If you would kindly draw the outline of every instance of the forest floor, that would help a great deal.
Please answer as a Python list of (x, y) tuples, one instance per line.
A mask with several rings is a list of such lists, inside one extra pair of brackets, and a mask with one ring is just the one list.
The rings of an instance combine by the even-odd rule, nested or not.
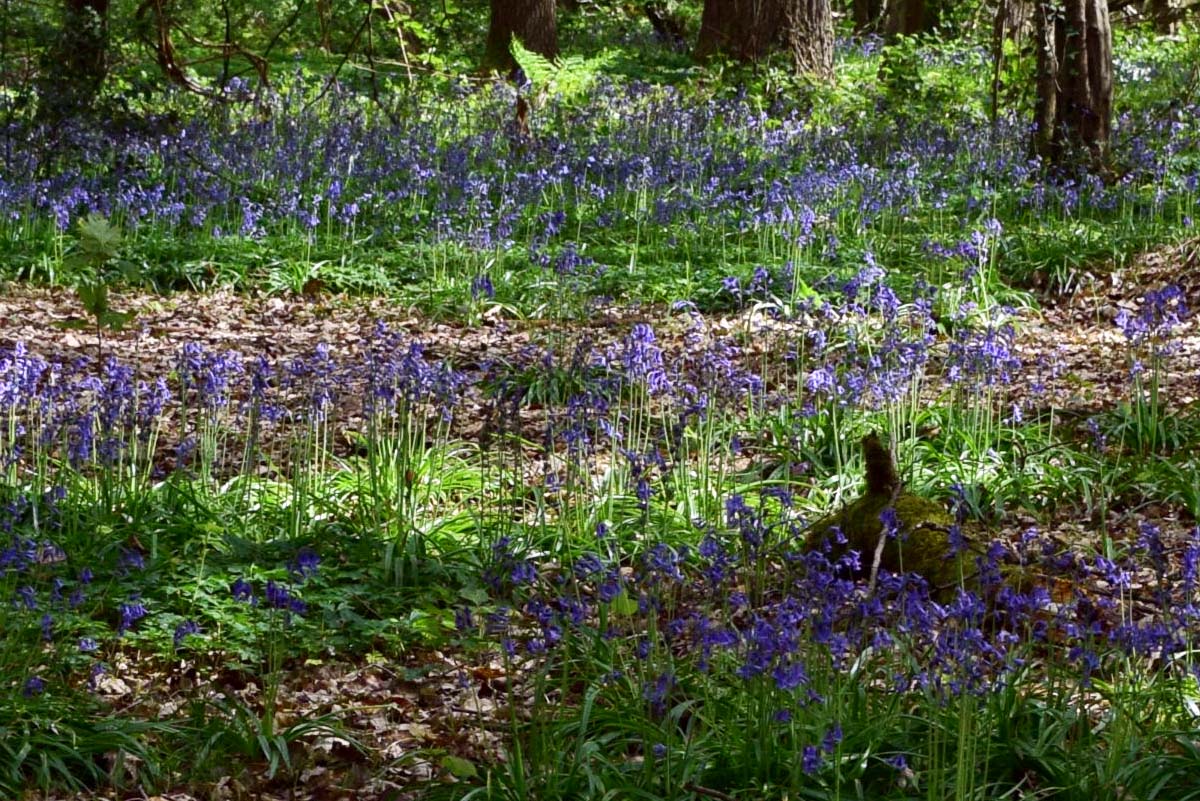
[[(329, 343), (343, 358), (359, 355), (378, 322), (427, 345), (427, 354), (468, 372), (490, 359), (512, 359), (529, 347), (544, 344), (553, 328), (569, 342), (585, 341), (598, 348), (623, 336), (635, 322), (647, 322), (654, 326), (658, 341), (667, 353), (682, 351), (684, 327), (677, 316), (655, 308), (603, 309), (588, 320), (567, 323), (514, 319), (488, 314), (476, 325), (427, 318), (380, 298), (359, 298), (336, 295), (245, 295), (226, 290), (165, 296), (133, 291), (113, 292), (110, 303), (116, 311), (137, 311), (126, 330), (104, 332), (102, 344), (89, 331), (62, 327), (65, 321), (87, 319), (71, 289), (8, 285), (0, 296), (0, 349), (24, 342), (31, 352), (50, 358), (95, 357), (99, 349), (149, 375), (161, 375), (173, 368), (183, 343), (197, 342), (214, 351), (236, 350), (249, 359), (262, 355), (281, 363), (310, 354), (319, 343)], [(1172, 282), (1182, 289), (1190, 309), (1200, 308), (1200, 238), (1172, 248), (1143, 255), (1127, 267), (1077, 276), (1072, 294), (1040, 297), (1041, 309), (1017, 309), (1017, 340), (1026, 373), (1012, 383), (1044, 383), (1045, 404), (1078, 412), (1109, 407), (1123, 400), (1128, 374), (1124, 336), (1114, 323), (1121, 310), (1136, 314), (1142, 294)], [(1200, 399), (1200, 385), (1192, 367), (1200, 354), (1200, 314), (1193, 313), (1177, 333), (1178, 348), (1167, 365), (1171, 407), (1185, 407)], [(773, 337), (802, 333), (802, 328), (743, 311), (706, 319), (713, 334), (741, 332), (751, 366), (771, 347)], [(1045, 358), (1050, 357), (1054, 370), (1047, 373)]]
[[(340, 719), (347, 737), (327, 733), (302, 740), (304, 767), (286, 784), (253, 773), (227, 778), (209, 787), (155, 796), (164, 801), (187, 801), (199, 797), (219, 799), (414, 799), (405, 789), (439, 775), (439, 763), (428, 754), (450, 754), (486, 764), (502, 759), (503, 738), (510, 726), (508, 677), (496, 655), (431, 650), (410, 652), (404, 661), (296, 665), (284, 671), (278, 697), (277, 728), (333, 713)], [(128, 329), (104, 334), (103, 351), (150, 374), (167, 374), (185, 341), (284, 360), (309, 354), (318, 343), (333, 343), (341, 356), (361, 351), (379, 320), (427, 345), (429, 354), (470, 372), (489, 359), (510, 358), (546, 339), (546, 323), (487, 316), (476, 326), (426, 319), (381, 300), (330, 296), (298, 297), (244, 295), (220, 291), (167, 297), (134, 292), (113, 293), (112, 307), (138, 312)], [(1145, 255), (1124, 269), (1084, 276), (1070, 296), (1040, 299), (1042, 308), (1017, 312), (1017, 342), (1028, 372), (1016, 385), (1045, 382), (1042, 402), (1066, 414), (1083, 415), (1127, 401), (1128, 384), (1125, 341), (1114, 321), (1122, 309), (1136, 314), (1139, 298), (1148, 289), (1174, 282), (1184, 290), (1190, 309), (1200, 309), (1200, 239), (1189, 244)], [(194, 663), (182, 661), (149, 671), (115, 669), (98, 691), (117, 714), (149, 720), (171, 716), (204, 684), (253, 706), (259, 704), (265, 688), (219, 671), (206, 676)], [(22, 342), (32, 351), (54, 359), (97, 354), (97, 336), (59, 324), (82, 314), (71, 291), (10, 285), (0, 297), (0, 349)], [(634, 322), (651, 322), (665, 351), (681, 349), (684, 327), (677, 317), (651, 309), (605, 311), (586, 323), (571, 324), (569, 334), (601, 346), (624, 335)], [(1200, 395), (1200, 315), (1193, 314), (1178, 334), (1168, 379), (1170, 409), (1194, 408)], [(1160, 505), (1111, 512), (1109, 532), (1136, 532), (1138, 522), (1146, 519), (1162, 527), (1164, 538), (1182, 537), (1196, 523)], [(707, 319), (712, 332), (751, 332), (745, 348), (750, 357), (787, 327), (743, 313)], [(1086, 521), (1065, 517), (1041, 524), (1063, 541), (1078, 542), (1096, 538)], [(1056, 370), (1035, 374), (1040, 356), (1052, 355)], [(1035, 521), (1016, 515), (1002, 527), (1019, 530)], [(30, 796), (45, 799), (127, 797), (101, 793), (91, 796)]]

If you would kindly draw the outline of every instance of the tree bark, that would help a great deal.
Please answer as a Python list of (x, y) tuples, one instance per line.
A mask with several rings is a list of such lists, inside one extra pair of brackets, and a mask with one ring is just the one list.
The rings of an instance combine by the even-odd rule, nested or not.
[(1028, 0), (1003, 0), (1001, 7), (1004, 11), (1003, 25), (1006, 37), (1017, 43), (1023, 42), (1031, 33), (1033, 26), (1034, 4)]
[(681, 18), (670, 10), (664, 0), (649, 0), (642, 4), (643, 10), (655, 33), (660, 41), (678, 52), (685, 52), (687, 48), (686, 28)]
[(517, 66), (510, 53), (510, 42), (514, 35), (525, 48), (551, 59), (557, 58), (558, 52), (555, 9), (555, 0), (490, 0), (491, 15), (483, 64), (484, 69), (508, 72), (515, 70)]
[(1162, 35), (1170, 35), (1176, 32), (1177, 16), (1170, 0), (1149, 0), (1148, 6), (1149, 14), (1153, 21), (1155, 32)]
[(890, 40), (899, 35), (913, 35), (926, 31), (928, 27), (925, 0), (887, 0), (887, 5), (885, 25), (886, 34)]
[(786, 0), (784, 19), (786, 40), (792, 55), (796, 73), (805, 74), (822, 81), (832, 80), (834, 72), (833, 64), (834, 37), (832, 12), (830, 0)]
[(45, 78), (39, 90), (39, 115), (44, 119), (60, 119), (85, 110), (93, 104), (108, 73), (108, 22), (109, 0), (63, 0), (62, 27), (54, 46), (49, 52)]
[(779, 40), (783, 9), (780, 0), (705, 0), (698, 40), (694, 55), (697, 60), (703, 61), (716, 54), (720, 53), (742, 62), (755, 62), (766, 56)]
[(1111, 33), (1107, 0), (1039, 0), (1036, 15), (1038, 57), (1037, 62), (1037, 91), (1032, 150), (1051, 164), (1061, 166), (1076, 155), (1086, 154), (1095, 167), (1102, 166), (1107, 156), (1111, 129), (1113, 78)]
[(883, 0), (852, 0), (852, 11), (855, 32), (859, 34), (876, 32), (883, 14)]
[(703, 10), (700, 33), (694, 56), (702, 61), (719, 52), (741, 62), (750, 63), (761, 60), (781, 43), (790, 51), (796, 71), (825, 81), (833, 77), (833, 20), (830, 0), (706, 0)]

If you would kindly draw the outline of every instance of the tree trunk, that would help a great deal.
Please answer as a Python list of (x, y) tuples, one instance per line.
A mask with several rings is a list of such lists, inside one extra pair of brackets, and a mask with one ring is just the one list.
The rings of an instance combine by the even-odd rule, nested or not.
[(1031, 33), (1033, 27), (1034, 5), (1030, 0), (1003, 0), (1001, 7), (1004, 11), (1003, 25), (1006, 37), (1019, 44), (1025, 40)]
[(1172, 35), (1176, 29), (1177, 16), (1170, 0), (1149, 0), (1148, 7), (1149, 14), (1153, 20), (1155, 32), (1161, 35)]
[(649, 0), (642, 4), (643, 10), (659, 41), (667, 45), (677, 52), (685, 52), (687, 48), (686, 26), (681, 18), (669, 8), (665, 0)]
[(64, 0), (62, 26), (54, 46), (49, 53), (45, 71), (45, 77), (39, 90), (39, 115), (44, 119), (60, 119), (85, 110), (92, 105), (102, 86), (108, 70), (108, 20), (109, 0)]
[(887, 7), (885, 25), (886, 34), (890, 40), (898, 35), (912, 35), (926, 31), (928, 27), (928, 21), (926, 15), (925, 0), (887, 0)]
[(332, 0), (316, 0), (316, 4), (315, 8), (316, 12), (319, 31), (319, 45), (324, 52), (328, 54), (333, 52), (332, 35), (331, 6)]
[(791, 52), (796, 73), (809, 75), (821, 81), (830, 81), (833, 77), (833, 55), (834, 43), (833, 20), (830, 0), (786, 0), (784, 20), (786, 41)]
[(1032, 150), (1052, 165), (1062, 165), (1075, 155), (1086, 153), (1094, 166), (1101, 166), (1106, 158), (1111, 130), (1113, 79), (1111, 32), (1107, 0), (1040, 0), (1036, 12), (1038, 57), (1037, 62), (1037, 91)]
[(883, 0), (852, 0), (852, 10), (855, 33), (861, 34), (876, 32), (883, 13)]
[(703, 61), (715, 54), (721, 53), (743, 62), (756, 62), (768, 53), (779, 39), (783, 8), (780, 0), (705, 0), (697, 46), (694, 53), (697, 60)]
[(514, 35), (525, 48), (553, 60), (558, 54), (555, 9), (555, 0), (490, 0), (491, 16), (484, 57), (482, 66), (486, 69), (510, 72), (516, 69), (516, 64), (510, 53), (510, 42)]

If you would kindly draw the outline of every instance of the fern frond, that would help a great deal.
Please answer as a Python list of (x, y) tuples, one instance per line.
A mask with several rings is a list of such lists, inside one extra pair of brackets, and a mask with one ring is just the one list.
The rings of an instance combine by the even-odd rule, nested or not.
[(535, 89), (544, 89), (552, 82), (559, 71), (559, 67), (553, 61), (538, 53), (525, 48), (515, 34), (510, 41), (510, 51), (514, 59), (527, 78), (533, 85)]

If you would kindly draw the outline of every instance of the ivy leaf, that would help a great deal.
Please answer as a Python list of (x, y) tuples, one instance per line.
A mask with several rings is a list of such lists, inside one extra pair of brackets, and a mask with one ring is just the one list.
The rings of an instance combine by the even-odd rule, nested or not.
[(460, 588), (458, 596), (476, 605), (482, 605), (487, 602), (490, 597), (488, 591), (484, 586), (477, 585)]

